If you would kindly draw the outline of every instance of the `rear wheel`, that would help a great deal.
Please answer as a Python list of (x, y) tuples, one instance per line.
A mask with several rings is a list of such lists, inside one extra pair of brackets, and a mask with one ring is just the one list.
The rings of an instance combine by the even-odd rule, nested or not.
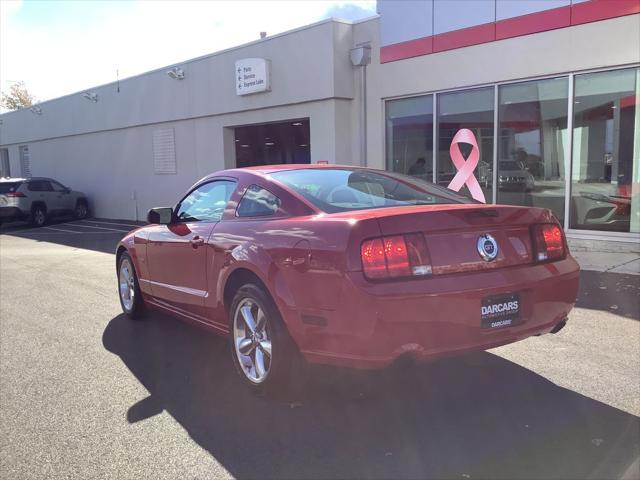
[(237, 371), (244, 383), (254, 392), (271, 395), (286, 394), (290, 389), (295, 368), (299, 363), (295, 346), (287, 331), (276, 305), (264, 289), (254, 284), (246, 284), (236, 291), (230, 310), (231, 324), (232, 358)]
[(140, 291), (136, 272), (131, 258), (128, 253), (122, 253), (119, 259), (118, 268), (118, 276), (119, 298), (123, 312), (131, 318), (136, 319), (140, 318), (143, 312), (144, 306)]
[(47, 219), (45, 206), (38, 205), (33, 207), (31, 211), (30, 222), (33, 226), (37, 227), (41, 227), (45, 225)]

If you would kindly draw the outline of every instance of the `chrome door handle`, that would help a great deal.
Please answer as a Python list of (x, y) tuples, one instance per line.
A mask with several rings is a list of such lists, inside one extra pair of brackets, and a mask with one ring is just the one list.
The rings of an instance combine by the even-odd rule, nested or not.
[(204, 239), (202, 237), (198, 236), (194, 236), (190, 241), (191, 244), (193, 248), (198, 248), (199, 246), (203, 246), (205, 243)]

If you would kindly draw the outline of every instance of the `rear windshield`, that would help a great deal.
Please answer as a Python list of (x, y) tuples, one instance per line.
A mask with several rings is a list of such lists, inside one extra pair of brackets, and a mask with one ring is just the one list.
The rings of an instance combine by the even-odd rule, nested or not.
[(10, 192), (14, 192), (20, 187), (21, 183), (22, 182), (0, 182), (0, 194), (5, 194)]
[(416, 178), (390, 172), (382, 172), (370, 170), (328, 169), (301, 169), (271, 173), (272, 177), (303, 196), (314, 205), (325, 212), (330, 213), (367, 209), (400, 206), (472, 203), (476, 203), (472, 200), (447, 189)]

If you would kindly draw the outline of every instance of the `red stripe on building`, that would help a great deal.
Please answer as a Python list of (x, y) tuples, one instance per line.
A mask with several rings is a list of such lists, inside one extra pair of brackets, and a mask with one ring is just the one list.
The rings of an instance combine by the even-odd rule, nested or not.
[(498, 21), (493, 23), (485, 24), (381, 47), (380, 52), (380, 62), (384, 63), (475, 45), (536, 33), (623, 16), (640, 13), (640, 0), (590, 0), (590, 1)]
[(567, 6), (502, 20), (496, 22), (496, 40), (500, 40), (530, 34), (571, 26), (571, 7)]
[(490, 42), (495, 40), (495, 23), (488, 23), (467, 28), (439, 34), (433, 37), (433, 52), (439, 52), (474, 45)]
[(384, 63), (407, 58), (429, 54), (433, 52), (433, 37), (429, 36), (396, 44), (381, 47), (380, 52), (380, 57), (381, 63)]
[(590, 1), (573, 5), (571, 9), (571, 25), (576, 25), (628, 15), (633, 14), (640, 13), (640, 0), (590, 0)]

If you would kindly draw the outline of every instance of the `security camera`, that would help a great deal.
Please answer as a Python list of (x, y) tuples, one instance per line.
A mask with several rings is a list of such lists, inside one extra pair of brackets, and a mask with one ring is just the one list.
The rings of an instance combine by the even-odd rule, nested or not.
[(167, 71), (167, 75), (172, 78), (175, 79), (180, 80), (184, 79), (185, 75), (183, 69), (179, 67), (175, 67)]

